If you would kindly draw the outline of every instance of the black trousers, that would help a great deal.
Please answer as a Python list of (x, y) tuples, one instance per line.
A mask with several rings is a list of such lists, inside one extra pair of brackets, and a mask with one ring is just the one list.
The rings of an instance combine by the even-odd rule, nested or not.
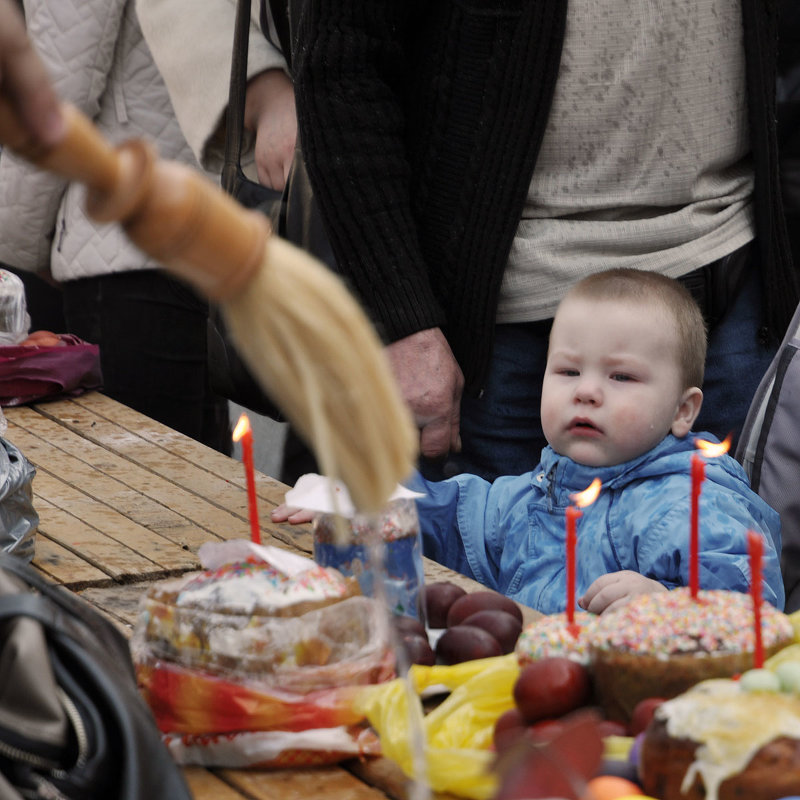
[(186, 285), (158, 270), (141, 270), (68, 281), (63, 284), (63, 308), (68, 332), (99, 345), (105, 393), (122, 403), (224, 453), (232, 452), (227, 401), (212, 393), (208, 380), (206, 346), (208, 305)]

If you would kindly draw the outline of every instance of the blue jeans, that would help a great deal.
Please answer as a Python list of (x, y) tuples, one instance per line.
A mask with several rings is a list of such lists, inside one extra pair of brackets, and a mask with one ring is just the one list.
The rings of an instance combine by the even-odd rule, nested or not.
[[(450, 455), (445, 463), (427, 461), (419, 466), (426, 479), (437, 480), (464, 472), (477, 474), (490, 481), (500, 475), (516, 475), (533, 469), (540, 460), (540, 452), (546, 444), (541, 427), (540, 411), (541, 389), (546, 360), (549, 330), (552, 320), (540, 322), (497, 325), (492, 362), (481, 397), (464, 397), (461, 409), (462, 453)], [(751, 274), (731, 306), (709, 336), (702, 410), (693, 428), (698, 431), (709, 431), (721, 439), (731, 432), (736, 438), (742, 426), (753, 395), (777, 348), (777, 343), (765, 345), (759, 341), (760, 317), (760, 287), (755, 269)]]

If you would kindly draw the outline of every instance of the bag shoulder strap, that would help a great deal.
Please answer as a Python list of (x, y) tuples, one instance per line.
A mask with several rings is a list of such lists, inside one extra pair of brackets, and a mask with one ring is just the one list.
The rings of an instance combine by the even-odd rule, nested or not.
[(244, 123), (244, 113), (247, 78), (247, 69), (251, 0), (237, 0), (229, 90), (229, 99), (226, 114), (226, 127), (223, 166), (221, 176), (221, 184), (223, 189), (230, 194), (234, 194), (241, 170), (240, 164)]
[(0, 621), (21, 616), (29, 617), (36, 620), (49, 629), (56, 629), (60, 627), (61, 617), (56, 608), (50, 601), (40, 595), (29, 593), (23, 593), (12, 595), (0, 595)]
[(778, 396), (781, 392), (786, 365), (787, 353), (793, 351), (793, 344), (800, 340), (800, 305), (798, 305), (780, 346), (759, 384), (752, 400), (739, 438), (735, 456), (745, 469), (747, 473), (754, 491), (760, 492), (761, 470), (767, 438), (772, 425)]

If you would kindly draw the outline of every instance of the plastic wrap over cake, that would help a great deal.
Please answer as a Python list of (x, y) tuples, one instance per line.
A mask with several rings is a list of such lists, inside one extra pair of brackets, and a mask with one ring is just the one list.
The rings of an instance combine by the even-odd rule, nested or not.
[(222, 563), (212, 569), (155, 584), (146, 595), (133, 641), (136, 659), (162, 660), (191, 669), (200, 669), (224, 677), (252, 680), (300, 692), (341, 685), (375, 682), (377, 670), (383, 669), (388, 648), (388, 634), (386, 614), (378, 603), (360, 595), (356, 581), (343, 577), (337, 570), (321, 567), (306, 559), (303, 568), (291, 574), (251, 555), (244, 560)]
[(280, 766), (333, 763), (344, 758), (378, 752), (379, 746), (356, 703), (365, 686), (393, 678), (395, 673), (385, 609), (378, 602), (360, 595), (357, 581), (296, 554), (239, 540), (201, 546), (200, 557), (206, 570), (152, 585), (144, 597), (131, 645), (139, 686), (174, 757), (181, 763), (220, 766)]

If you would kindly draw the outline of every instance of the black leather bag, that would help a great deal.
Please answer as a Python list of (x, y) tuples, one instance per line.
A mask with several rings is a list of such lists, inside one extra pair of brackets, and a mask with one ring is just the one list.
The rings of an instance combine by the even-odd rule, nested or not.
[(192, 800), (180, 770), (165, 748), (151, 714), (138, 691), (126, 639), (109, 621), (73, 594), (44, 580), (33, 568), (15, 558), (0, 555), (0, 767), (0, 799), (40, 798), (87, 800)]
[[(246, 207), (260, 211), (268, 217), (276, 234), (302, 248), (333, 268), (335, 262), (314, 201), (313, 194), (300, 149), (297, 147), (284, 192), (279, 192), (249, 179), (242, 170), (241, 157), (247, 72), (248, 42), (251, 0), (238, 0), (236, 14), (223, 168), (221, 178), (222, 187)], [(209, 317), (208, 340), (208, 360), (211, 385), (215, 392), (253, 411), (280, 420), (282, 416), (278, 408), (263, 391), (239, 356), (229, 337), (219, 310), (213, 307)], [(271, 1), (271, 14), (278, 41), (273, 43), (283, 51), (288, 64), (290, 60), (289, 30), (290, 2)], [(261, 10), (262, 30), (269, 30), (266, 5), (263, 1)]]

